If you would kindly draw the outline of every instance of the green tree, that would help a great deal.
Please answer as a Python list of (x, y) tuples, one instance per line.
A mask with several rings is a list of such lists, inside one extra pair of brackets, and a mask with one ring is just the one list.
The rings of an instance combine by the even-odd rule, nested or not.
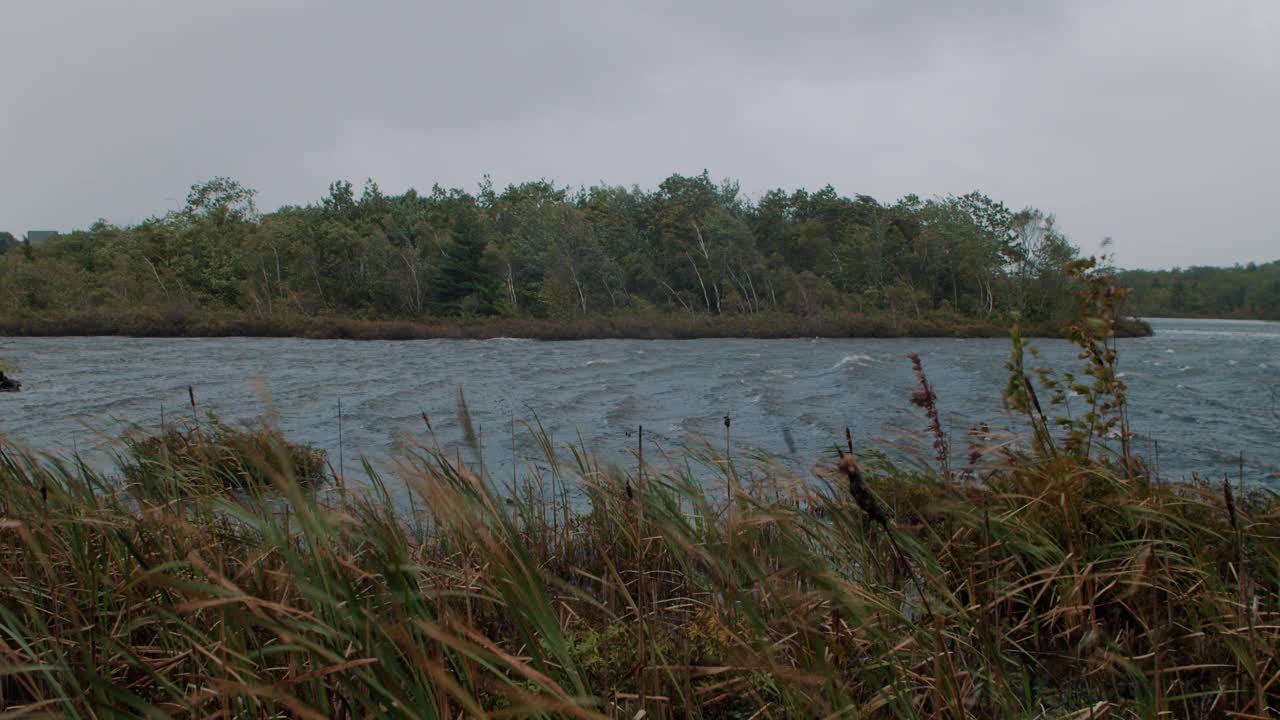
[(493, 281), (484, 273), (486, 244), (484, 229), (478, 209), (472, 204), (459, 206), (453, 220), (452, 239), (436, 272), (435, 285), (435, 300), (439, 308), (448, 312), (462, 312), (478, 314), (487, 314), (493, 312)]

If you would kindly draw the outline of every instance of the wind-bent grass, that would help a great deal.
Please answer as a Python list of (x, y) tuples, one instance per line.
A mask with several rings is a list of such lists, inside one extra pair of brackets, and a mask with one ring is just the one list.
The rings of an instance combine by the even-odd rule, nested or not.
[[(370, 494), (328, 499), (299, 485), (280, 462), (261, 464), (275, 492), (228, 493), (176, 470), (168, 481), (123, 486), (88, 469), (0, 449), (0, 695), (5, 712), (94, 717), (152, 715), (266, 717), (633, 717), (642, 708), (662, 717), (1146, 717), (1263, 717), (1280, 702), (1277, 595), (1280, 584), (1280, 501), (1261, 492), (1227, 501), (1214, 487), (1152, 483), (1100, 461), (1000, 450), (965, 483), (879, 464), (861, 469), (867, 484), (894, 518), (886, 530), (868, 521), (834, 473), (828, 485), (788, 475), (775, 465), (734, 460), (738, 492), (726, 508), (722, 488), (704, 489), (688, 469), (660, 470), (648, 457), (644, 474), (600, 466), (583, 452), (552, 462), (560, 484), (581, 483), (586, 503), (544, 502), (551, 480), (529, 475), (510, 498), (437, 448), (423, 448), (410, 465), (418, 517), (398, 518), (376, 472)], [(730, 466), (708, 447), (706, 461)]]
[[(969, 462), (953, 468), (931, 385), (915, 361), (920, 388), (911, 398), (927, 415), (939, 468), (903, 471), (872, 450), (855, 455), (850, 438), (818, 480), (794, 476), (766, 458), (729, 458), (709, 446), (659, 458), (638, 444), (635, 469), (604, 467), (578, 447), (565, 458), (540, 427), (533, 431), (549, 470), (529, 472), (509, 487), (435, 444), (415, 450), (405, 467), (413, 517), (398, 517), (381, 477), (366, 463), (371, 492), (326, 494), (301, 479), (298, 451), (273, 431), (137, 444), (123, 482), (72, 464), (0, 447), (0, 716), (364, 718), (552, 717), (819, 718), (1265, 718), (1280, 706), (1280, 498), (1264, 489), (1236, 495), (1228, 484), (1158, 483), (1129, 449), (1124, 385), (1115, 371), (1116, 291), (1082, 264), (1081, 322), (1069, 329), (1089, 362), (1083, 379), (1036, 369), (1051, 404), (1041, 405), (1016, 334), (1006, 397), (1034, 428), (1027, 450), (977, 429), (969, 433)], [(1046, 413), (1066, 402), (1068, 389), (1085, 399), (1088, 413), (1051, 422)], [(459, 412), (476, 459), (484, 457), (460, 392)], [(725, 488), (704, 486), (694, 466), (720, 469)], [(1120, 453), (1098, 445), (1115, 434)]]

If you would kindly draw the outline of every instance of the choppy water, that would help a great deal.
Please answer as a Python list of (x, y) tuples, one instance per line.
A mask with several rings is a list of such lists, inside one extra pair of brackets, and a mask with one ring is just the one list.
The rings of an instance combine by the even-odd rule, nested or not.
[[(235, 419), (273, 411), (288, 436), (328, 448), (336, 463), (338, 444), (337, 404), (341, 397), (346, 465), (353, 469), (359, 452), (384, 463), (402, 442), (424, 439), (423, 412), (428, 413), (441, 443), (458, 442), (462, 433), (454, 412), (458, 386), (464, 387), (475, 422), (482, 430), (489, 468), (510, 474), (512, 421), (539, 419), (559, 444), (581, 439), (604, 457), (621, 459), (638, 425), (669, 450), (704, 437), (723, 442), (722, 416), (730, 414), (735, 445), (742, 451), (757, 448), (805, 468), (852, 425), (860, 445), (921, 431), (926, 421), (908, 402), (916, 383), (906, 354), (918, 351), (938, 394), (944, 422), (960, 447), (966, 430), (984, 420), (996, 428), (1021, 426), (1001, 408), (1009, 342), (996, 339), (851, 339), (538, 342), (521, 340), (372, 342), (270, 339), (0, 338), (0, 354), (22, 363), (23, 394), (0, 394), (0, 436), (40, 450), (84, 452), (97, 463), (107, 463), (106, 440), (131, 423), (155, 427), (162, 416), (188, 413), (187, 386), (193, 384), (201, 407)], [(1155, 337), (1121, 340), (1121, 367), (1131, 395), (1131, 419), (1141, 451), (1157, 450), (1163, 476), (1236, 474), (1237, 453), (1243, 452), (1248, 480), (1280, 483), (1280, 323), (1157, 320)], [(1036, 341), (1048, 363), (1062, 369), (1077, 365), (1072, 347), (1062, 341)], [(516, 457), (538, 455), (530, 438), (518, 431)]]

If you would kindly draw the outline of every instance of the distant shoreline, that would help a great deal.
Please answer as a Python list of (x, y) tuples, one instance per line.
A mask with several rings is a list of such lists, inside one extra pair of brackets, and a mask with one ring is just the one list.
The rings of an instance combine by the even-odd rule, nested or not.
[(1216, 315), (1199, 315), (1183, 314), (1179, 315), (1167, 314), (1156, 315), (1150, 314), (1140, 315), (1139, 320), (1177, 320), (1210, 321), (1250, 322), (1271, 323), (1280, 323), (1280, 318), (1272, 318)]
[[(803, 316), (776, 314), (713, 316), (708, 315), (602, 316), (563, 321), (522, 318), (436, 319), (423, 321), (400, 319), (377, 320), (339, 316), (250, 317), (241, 315), (209, 315), (178, 313), (163, 315), (81, 315), (49, 318), (27, 317), (0, 319), (0, 337), (108, 336), (169, 338), (184, 337), (250, 337), (369, 340), (465, 339), (515, 338), (541, 340), (740, 338), (744, 339), (829, 338), (1007, 338), (1011, 324), (991, 320), (944, 317), (927, 317), (900, 319), (854, 314)], [(1061, 337), (1060, 322), (1023, 323), (1022, 334), (1032, 337)], [(1118, 329), (1118, 337), (1141, 337), (1153, 334), (1150, 325), (1140, 320), (1126, 320)]]

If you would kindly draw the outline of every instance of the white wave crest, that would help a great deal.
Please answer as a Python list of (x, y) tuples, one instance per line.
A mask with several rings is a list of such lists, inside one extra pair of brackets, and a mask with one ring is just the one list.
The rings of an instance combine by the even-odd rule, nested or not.
[(871, 356), (864, 354), (850, 354), (845, 356), (830, 369), (834, 370), (846, 365), (853, 364), (864, 366), (875, 361)]

